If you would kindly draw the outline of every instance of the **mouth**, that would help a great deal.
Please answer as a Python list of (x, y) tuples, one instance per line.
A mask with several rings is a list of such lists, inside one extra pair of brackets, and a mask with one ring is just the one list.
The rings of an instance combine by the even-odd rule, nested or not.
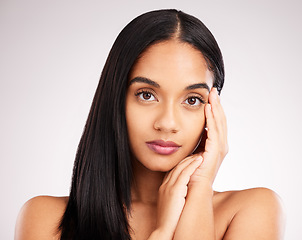
[(181, 146), (171, 141), (156, 140), (154, 141), (146, 142), (147, 146), (153, 151), (158, 154), (165, 155), (169, 155), (175, 153)]

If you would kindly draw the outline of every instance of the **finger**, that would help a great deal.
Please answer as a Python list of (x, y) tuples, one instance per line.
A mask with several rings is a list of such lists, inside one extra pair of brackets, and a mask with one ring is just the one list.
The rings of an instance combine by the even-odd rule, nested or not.
[(209, 98), (210, 104), (211, 102), (213, 116), (216, 123), (217, 132), (218, 132), (217, 138), (219, 145), (219, 152), (221, 156), (225, 156), (228, 151), (227, 134), (227, 126), (226, 117), (222, 106), (220, 102), (220, 98), (218, 96), (217, 89), (214, 87), (211, 91)]
[(188, 166), (181, 171), (176, 180), (174, 184), (174, 186), (180, 185), (181, 186), (187, 185), (189, 183), (191, 175), (193, 174), (198, 167), (202, 164), (203, 160), (204, 159), (200, 156), (199, 156), (195, 158), (195, 160), (191, 162)]
[(192, 156), (191, 156), (185, 159), (182, 163), (177, 165), (171, 172), (169, 177), (166, 179), (165, 184), (169, 184), (170, 186), (174, 185), (174, 184), (177, 180), (182, 171), (188, 167), (190, 165), (198, 160), (202, 159), (201, 155), (197, 154)]
[(226, 117), (224, 111), (220, 102), (220, 97), (219, 99), (218, 93), (216, 88), (213, 88), (211, 91), (209, 99), (210, 102), (212, 107), (212, 111), (217, 128), (218, 131), (223, 140), (225, 140), (227, 135), (227, 130)]
[(212, 110), (215, 120), (219, 120), (217, 121), (223, 120), (224, 116), (225, 118), (224, 112), (222, 106), (220, 102), (220, 98), (219, 96), (216, 88), (212, 88), (211, 93), (210, 91), (209, 101), (212, 107)]
[(205, 108), (205, 112), (207, 124), (207, 139), (212, 140), (216, 139), (218, 136), (217, 129), (217, 125), (215, 120), (214, 117), (212, 110), (211, 104), (206, 104)]
[(172, 175), (178, 175), (181, 170), (182, 172), (182, 169), (186, 167), (194, 160), (195, 156), (196, 155), (192, 155), (184, 159), (176, 166), (169, 172), (168, 172), (163, 180), (162, 185), (167, 184), (167, 182), (171, 181), (171, 180)]
[(216, 108), (219, 112), (215, 114), (215, 110), (214, 113), (214, 117), (216, 121), (217, 125), (217, 128), (220, 134), (224, 137), (228, 136), (227, 135), (227, 123), (225, 115), (221, 105), (219, 103), (218, 107), (219, 107), (218, 109)]
[(225, 131), (227, 129), (226, 124), (226, 116), (223, 108), (220, 101), (220, 97), (218, 95), (217, 89), (215, 88), (214, 87), (215, 91), (214, 89), (215, 94), (214, 95), (216, 100), (214, 106), (215, 104), (214, 115), (215, 118), (215, 109), (216, 111), (216, 115), (218, 115), (219, 119), (221, 122), (221, 124), (224, 128)]

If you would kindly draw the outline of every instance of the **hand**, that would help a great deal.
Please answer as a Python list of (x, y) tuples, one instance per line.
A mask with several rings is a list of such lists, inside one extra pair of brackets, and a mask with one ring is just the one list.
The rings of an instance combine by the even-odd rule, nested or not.
[(174, 168), (166, 174), (162, 184), (159, 189), (159, 195), (157, 209), (157, 231), (164, 232), (168, 239), (172, 239), (174, 233), (185, 203), (185, 199), (187, 195), (187, 184), (189, 183), (191, 175), (192, 175), (202, 162), (201, 156), (196, 155), (188, 157), (182, 161)]
[(200, 144), (195, 153), (199, 151), (204, 160), (203, 163), (199, 166), (191, 177), (190, 184), (195, 182), (208, 181), (212, 185), (215, 179), (216, 175), (223, 160), (228, 151), (227, 136), (227, 129), (226, 118), (222, 107), (220, 101), (216, 88), (212, 88), (209, 97), (209, 104), (206, 104), (205, 109), (205, 113), (207, 126), (207, 130), (204, 131)]

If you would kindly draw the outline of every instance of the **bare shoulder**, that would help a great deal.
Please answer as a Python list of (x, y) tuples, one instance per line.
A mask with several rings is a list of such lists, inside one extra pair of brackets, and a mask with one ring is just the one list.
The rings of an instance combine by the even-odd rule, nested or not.
[[(216, 193), (214, 198), (217, 206), (217, 208), (228, 209), (224, 211), (228, 218), (226, 230), (223, 239), (260, 239), (283, 239), (285, 224), (285, 216), (282, 201), (278, 195), (272, 190), (265, 188), (255, 188), (239, 191), (233, 191)], [(220, 214), (219, 210), (217, 214)]]
[(68, 201), (68, 197), (59, 197), (43, 196), (39, 196), (31, 199), (26, 202), (21, 209), (17, 219), (15, 230), (15, 240), (24, 239), (24, 240), (35, 239), (58, 239), (58, 228), (61, 218), (63, 215)]

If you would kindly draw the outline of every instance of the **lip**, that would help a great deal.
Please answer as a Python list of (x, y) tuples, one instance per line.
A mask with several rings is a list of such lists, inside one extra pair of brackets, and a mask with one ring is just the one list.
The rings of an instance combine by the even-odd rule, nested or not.
[(168, 155), (172, 154), (178, 150), (181, 146), (171, 141), (155, 140), (154, 141), (146, 142), (147, 146), (153, 151), (158, 154), (164, 155)]

